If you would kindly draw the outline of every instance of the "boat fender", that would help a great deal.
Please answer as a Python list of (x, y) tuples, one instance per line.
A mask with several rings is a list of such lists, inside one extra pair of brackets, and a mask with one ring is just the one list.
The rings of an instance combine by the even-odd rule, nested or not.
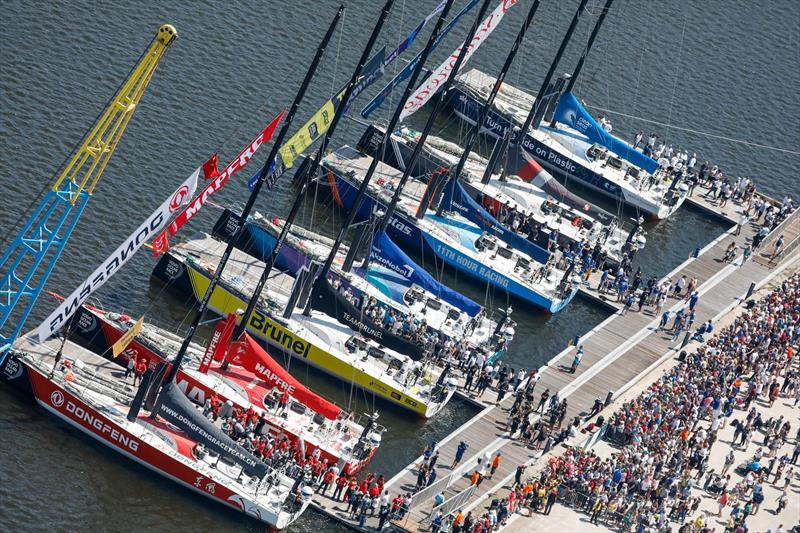
[(581, 223), (581, 217), (577, 216), (572, 220), (572, 226), (576, 227), (580, 227)]

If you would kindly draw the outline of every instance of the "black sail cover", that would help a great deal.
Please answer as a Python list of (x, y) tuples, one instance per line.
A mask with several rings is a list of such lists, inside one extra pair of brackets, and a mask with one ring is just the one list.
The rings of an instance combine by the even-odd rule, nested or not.
[(162, 387), (154, 412), (162, 418), (185, 433), (192, 439), (225, 458), (242, 466), (246, 474), (263, 478), (268, 472), (267, 465), (235, 442), (203, 415), (172, 381)]
[[(394, 334), (386, 329), (370, 320), (364, 320), (361, 311), (336, 290), (331, 285), (327, 279), (320, 279), (312, 295), (312, 308), (335, 318), (341, 323), (359, 332), (363, 335), (374, 340), (389, 349), (409, 357), (416, 362), (424, 358), (424, 352), (421, 346), (410, 340)], [(358, 292), (353, 288), (354, 293)]]

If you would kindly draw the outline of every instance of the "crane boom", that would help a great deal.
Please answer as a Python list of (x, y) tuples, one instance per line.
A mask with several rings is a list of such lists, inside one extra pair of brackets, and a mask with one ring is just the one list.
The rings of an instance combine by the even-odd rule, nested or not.
[[(157, 66), (169, 46), (179, 36), (172, 25), (166, 24), (161, 26), (147, 49), (59, 174), (51, 189), (45, 193), (0, 260), (0, 365), (20, 332), (30, 312), (54, 267), (137, 106)], [(12, 314), (15, 323), (10, 325)]]

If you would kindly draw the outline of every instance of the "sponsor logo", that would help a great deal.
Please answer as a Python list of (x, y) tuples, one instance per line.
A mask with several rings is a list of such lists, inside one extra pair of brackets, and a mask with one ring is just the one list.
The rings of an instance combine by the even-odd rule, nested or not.
[(52, 392), (50, 399), (51, 404), (56, 407), (61, 407), (64, 403), (65, 399), (63, 393), (57, 390)]
[(79, 316), (76, 324), (76, 328), (85, 333), (92, 332), (97, 326), (97, 321), (96, 317), (92, 314), (88, 312), (81, 312)]
[(4, 367), (3, 372), (7, 380), (11, 381), (17, 379), (22, 375), (23, 371), (23, 367), (18, 360), (14, 357), (6, 357), (6, 362)]
[(254, 311), (250, 319), (248, 326), (261, 335), (266, 340), (275, 346), (283, 348), (290, 352), (307, 359), (311, 346), (311, 344), (296, 337), (286, 329), (267, 318), (267, 316), (258, 311)]
[(173, 280), (180, 276), (183, 271), (183, 267), (179, 262), (174, 260), (170, 258), (169, 263), (165, 266), (164, 271), (165, 275), (170, 279)]
[(65, 400), (64, 394), (57, 390), (52, 392), (50, 399), (51, 404), (60, 411), (69, 414), (73, 420), (82, 422), (95, 432), (94, 433), (112, 442), (117, 443), (133, 452), (138, 451), (139, 446), (139, 442), (130, 436), (123, 433), (114, 427), (106, 423), (101, 417), (86, 409), (77, 405), (70, 400)]
[(178, 209), (184, 202), (190, 193), (189, 187), (186, 185), (182, 185), (175, 191), (169, 202), (169, 209), (171, 213)]
[(376, 329), (364, 323), (346, 312), (344, 312), (343, 315), (344, 319), (358, 330), (365, 333), (371, 337), (378, 339), (383, 339), (383, 332)]

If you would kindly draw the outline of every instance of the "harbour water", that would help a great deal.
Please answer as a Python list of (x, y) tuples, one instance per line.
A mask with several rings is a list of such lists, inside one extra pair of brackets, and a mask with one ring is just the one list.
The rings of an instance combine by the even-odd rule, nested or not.
[[(174, 23), (181, 36), (159, 68), (47, 288), (68, 293), (183, 179), (216, 150), (225, 162), (290, 101), (337, 2), (328, 0), (308, 4), (287, 0), (266, 2), (102, 3), (79, 1), (37, 3), (4, 1), (5, 44), (0, 55), (0, 135), (3, 248), (7, 236), (113, 92), (161, 22)], [(647, 3), (617, 0), (576, 89), (592, 105), (664, 123), (795, 151), (791, 153), (740, 144), (611, 115), (617, 132), (654, 131), (722, 166), (731, 175), (751, 175), (767, 194), (800, 196), (796, 173), (800, 143), (800, 108), (795, 95), (800, 82), (800, 28), (791, 1), (763, 2), (756, 11), (745, 0)], [(0, 530), (262, 530), (259, 524), (215, 506), (95, 444), (4, 388), (0, 388)], [(380, 410), (382, 424), (390, 429), (372, 466), (388, 475), (409, 462), (428, 441), (442, 437), (469, 418), (475, 408), (457, 401), (429, 423), (411, 419), (339, 383), (295, 367), (298, 376), (334, 399), (362, 411)], [(505, 363), (528, 368), (548, 360), (574, 336), (588, 330), (608, 315), (604, 308), (577, 298), (564, 313), (548, 316), (517, 309), (517, 338)], [(97, 294), (105, 307), (147, 316), (177, 328), (187, 319), (187, 308), (148, 283), (153, 258), (143, 251)], [(298, 118), (299, 124), (345, 81), (382, 3), (353, 0)], [(639, 259), (645, 274), (662, 275), (721, 232), (722, 225), (686, 206), (677, 215), (648, 229), (648, 246)], [(578, 2), (543, 2), (523, 51), (508, 76), (509, 83), (535, 92)], [(511, 13), (470, 64), (489, 72), (496, 72), (529, 4), (524, 0)], [(436, 5), (436, 0), (398, 0), (382, 41), (390, 47)], [(263, 192), (258, 210), (283, 215), (293, 191), (287, 177), (275, 190)], [(447, 272), (445, 280), (472, 297), (496, 309), (509, 302)], [(244, 170), (214, 201), (224, 205), (245, 199), (244, 179), (257, 169)], [(295, 527), (299, 531), (330, 531), (339, 527), (309, 511)], [(587, 16), (568, 51), (563, 70), (570, 70), (591, 27)], [(333, 142), (355, 144), (362, 127), (345, 120)], [(183, 231), (208, 230), (218, 211), (210, 208)], [(333, 226), (338, 216), (331, 209), (319, 208), (313, 213), (315, 225)], [(471, 16), (435, 54), (434, 63), (454, 48)], [(53, 303), (43, 296), (29, 322), (31, 328), (46, 315)], [(421, 125), (425, 113), (412, 118), (411, 125)], [(441, 129), (453, 130), (453, 124), (442, 119)], [(311, 221), (311, 202), (303, 217)], [(610, 205), (624, 217), (631, 215)]]

